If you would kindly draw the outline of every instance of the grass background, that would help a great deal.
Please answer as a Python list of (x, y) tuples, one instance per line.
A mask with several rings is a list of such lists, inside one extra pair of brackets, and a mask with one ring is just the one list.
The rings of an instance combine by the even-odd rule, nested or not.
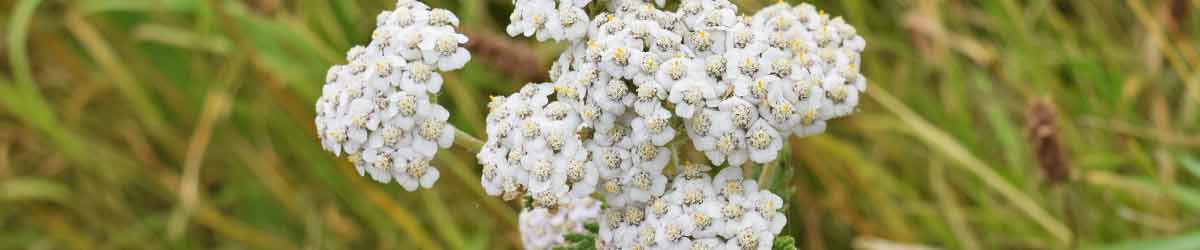
[[(321, 150), (313, 130), (313, 108), (327, 67), (344, 62), (342, 53), (353, 45), (367, 43), (377, 12), (393, 7), (391, 0), (0, 0), (0, 192), (0, 249), (499, 249), (520, 247), (515, 224), (516, 205), (482, 194), (473, 155), (443, 150), (436, 163), (445, 173), (433, 190), (411, 192), (358, 177), (352, 166)], [(1198, 0), (820, 1), (812, 3), (853, 24), (868, 42), (862, 71), (872, 81), (856, 115), (834, 121), (823, 135), (793, 140), (776, 190), (787, 197), (788, 233), (805, 249), (928, 247), (955, 249), (1200, 249), (1200, 71), (1200, 19), (1194, 16)], [(495, 65), (509, 58), (478, 52), (465, 69), (449, 74), (441, 102), (452, 110), (454, 125), (480, 136), (486, 96), (510, 94), (554, 57), (563, 46), (501, 36), (511, 4), (504, 0), (434, 0), (427, 3), (456, 12), (475, 39), (514, 55), (542, 63), (519, 67)], [(1057, 107), (1058, 141), (1073, 173), (1069, 181), (1054, 186), (1044, 181), (1025, 130), (1027, 105), (1037, 98), (1049, 98)], [(760, 9), (767, 1), (736, 1), (743, 11)]]

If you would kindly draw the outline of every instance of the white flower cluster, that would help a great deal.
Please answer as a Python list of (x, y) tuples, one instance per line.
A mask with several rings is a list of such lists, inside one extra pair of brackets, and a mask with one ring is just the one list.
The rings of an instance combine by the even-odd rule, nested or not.
[[(599, 187), (609, 205), (622, 205), (627, 202), (644, 202), (664, 192), (667, 179), (661, 172), (670, 160), (670, 152), (665, 146), (676, 134), (668, 123), (671, 114), (663, 109), (657, 113), (661, 116), (637, 117), (630, 113), (618, 118), (591, 101), (573, 99), (584, 95), (585, 90), (568, 86), (543, 83), (525, 85), (519, 92), (507, 97), (495, 97), (489, 105), (490, 111), (487, 117), (487, 141), (477, 156), (483, 167), (481, 182), (487, 193), (511, 199), (522, 193), (529, 193), (536, 207), (553, 208), (566, 201), (588, 197)], [(579, 134), (588, 134), (585, 140)]]
[(765, 8), (753, 16), (735, 16), (736, 7), (725, 0), (684, 0), (676, 12), (658, 10), (652, 4), (617, 0), (615, 12), (601, 14), (590, 28), (587, 39), (574, 42), (551, 69), (551, 77), (558, 85), (593, 90), (591, 97), (584, 97), (602, 108), (602, 117), (621, 117), (630, 106), (637, 117), (657, 116), (661, 108), (666, 107), (683, 120), (689, 137), (697, 149), (704, 151), (714, 164), (740, 165), (748, 160), (763, 164), (775, 159), (785, 139), (790, 135), (805, 136), (824, 131), (826, 120), (847, 115), (857, 106), (859, 93), (865, 90), (866, 80), (859, 72), (860, 54), (866, 43), (852, 27), (839, 18), (831, 18), (807, 3), (794, 7), (781, 3)]
[(569, 202), (559, 207), (557, 211), (551, 211), (545, 208), (526, 208), (519, 215), (518, 220), (523, 244), (526, 249), (550, 249), (555, 246), (562, 245), (565, 241), (564, 235), (575, 233), (585, 233), (584, 222), (595, 221), (601, 212), (601, 205), (599, 201), (589, 198), (583, 198)]
[(592, 0), (514, 0), (514, 10), (510, 17), (510, 23), (505, 29), (510, 36), (522, 35), (527, 37), (534, 36), (540, 41), (550, 39), (558, 41), (565, 40), (577, 40), (586, 35), (590, 22), (588, 15), (584, 9)]
[(377, 19), (377, 25), (369, 45), (352, 48), (347, 54), (348, 65), (335, 65), (329, 69), (321, 97), (317, 100), (315, 124), (324, 149), (340, 156), (344, 152), (355, 165), (360, 175), (369, 174), (374, 180), (385, 183), (394, 179), (409, 191), (422, 187), (429, 189), (439, 177), (439, 171), (429, 164), (439, 148), (446, 148), (453, 142), (455, 129), (447, 123), (449, 112), (435, 102), (443, 81), (439, 72), (459, 69), (470, 59), (470, 55), (462, 46), (468, 39), (454, 30), (459, 21), (454, 14), (444, 9), (434, 9), (413, 0), (399, 0), (395, 10), (382, 12)]
[(554, 8), (582, 9), (588, 1), (518, 0), (509, 34), (537, 34), (568, 41), (569, 47), (550, 68), (551, 83), (530, 84), (512, 96), (496, 98), (490, 105), (487, 142), (478, 157), (484, 167), (482, 182), (488, 193), (511, 198), (528, 191), (537, 206), (552, 207), (560, 201), (588, 196), (599, 189), (608, 205), (621, 206), (628, 202), (643, 202), (664, 192), (666, 178), (661, 172), (672, 157), (667, 146), (682, 129), (697, 150), (703, 151), (714, 165), (738, 166), (748, 161), (766, 163), (776, 159), (788, 135), (804, 136), (824, 131), (826, 120), (850, 114), (858, 102), (858, 94), (865, 90), (866, 80), (857, 70), (864, 41), (842, 18), (831, 18), (805, 3), (794, 7), (780, 2), (752, 16), (736, 16), (736, 6), (725, 0), (683, 0), (676, 12), (660, 10), (651, 4), (632, 0), (610, 0), (611, 11), (593, 17), (583, 36), (557, 36), (559, 30), (540, 21)]
[(610, 206), (604, 209), (600, 222), (599, 249), (771, 249), (775, 237), (787, 222), (781, 210), (783, 203), (781, 198), (765, 189), (760, 190), (755, 181), (743, 178), (741, 167), (727, 167), (712, 178), (705, 173), (708, 167), (704, 165), (683, 165), (682, 173), (672, 178), (669, 190), (662, 195), (652, 197), (648, 202), (629, 203), (624, 206)]

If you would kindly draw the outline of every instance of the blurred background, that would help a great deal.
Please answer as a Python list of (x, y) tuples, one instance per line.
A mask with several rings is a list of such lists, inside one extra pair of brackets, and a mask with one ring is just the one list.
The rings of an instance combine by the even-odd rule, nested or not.
[[(344, 50), (368, 42), (377, 12), (394, 7), (392, 0), (0, 0), (0, 207), (0, 249), (505, 249), (521, 247), (515, 224), (518, 204), (483, 195), (473, 155), (444, 149), (435, 163), (444, 172), (434, 189), (412, 192), (357, 176), (351, 165), (320, 149), (313, 127), (314, 105), (328, 66), (344, 63)], [(997, 0), (819, 1), (811, 3), (852, 23), (867, 40), (863, 70), (871, 83), (856, 115), (833, 121), (823, 135), (791, 140), (785, 177), (774, 189), (789, 201), (787, 234), (803, 249), (1200, 249), (1200, 49), (1200, 19), (1195, 16), (1198, 0)], [(563, 45), (508, 38), (502, 33), (512, 6), (508, 0), (430, 0), (426, 3), (458, 13), (474, 58), (464, 69), (449, 74), (441, 102), (451, 110), (454, 125), (481, 137), (487, 96), (509, 94), (526, 82), (545, 80), (545, 69)], [(744, 14), (775, 1), (737, 0)]]

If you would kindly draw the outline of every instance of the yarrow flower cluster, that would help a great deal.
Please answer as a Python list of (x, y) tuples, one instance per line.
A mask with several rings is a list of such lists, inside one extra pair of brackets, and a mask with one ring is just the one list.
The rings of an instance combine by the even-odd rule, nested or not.
[(545, 208), (526, 208), (518, 215), (519, 227), (523, 244), (526, 249), (550, 249), (565, 243), (565, 235), (573, 233), (585, 233), (584, 223), (596, 221), (601, 211), (601, 205), (599, 201), (589, 198), (583, 198), (566, 203), (553, 212)]
[(755, 181), (743, 178), (741, 167), (728, 167), (722, 170), (713, 178), (702, 172), (708, 166), (688, 165), (681, 168), (693, 170), (692, 174), (684, 173), (673, 177), (668, 191), (662, 195), (652, 197), (649, 201), (606, 207), (600, 220), (599, 242), (603, 249), (771, 249), (774, 236), (780, 232), (787, 220), (781, 211), (783, 199), (766, 190), (760, 190)]
[(395, 10), (382, 12), (377, 18), (377, 25), (368, 46), (355, 46), (347, 54), (348, 65), (334, 65), (329, 69), (321, 95), (316, 104), (316, 128), (324, 149), (340, 156), (345, 153), (361, 175), (370, 175), (374, 180), (385, 183), (394, 179), (407, 190), (431, 187), (439, 177), (439, 171), (429, 164), (439, 148), (448, 148), (453, 142), (455, 129), (447, 123), (449, 112), (435, 101), (443, 82), (440, 72), (462, 68), (471, 57), (463, 46), (467, 41), (467, 37), (455, 31), (459, 21), (454, 14), (444, 9), (434, 9), (413, 0), (399, 0)]
[[(526, 194), (537, 208), (554, 208), (566, 202), (600, 193), (607, 207), (599, 243), (606, 248), (649, 247), (661, 248), (696, 247), (755, 249), (768, 248), (786, 220), (777, 210), (783, 205), (779, 197), (741, 177), (741, 167), (747, 163), (764, 164), (776, 160), (788, 136), (801, 137), (823, 132), (828, 120), (852, 114), (868, 81), (859, 71), (865, 40), (840, 17), (831, 17), (808, 3), (793, 6), (780, 2), (749, 16), (738, 16), (736, 6), (726, 0), (682, 0), (674, 11), (640, 0), (606, 0), (607, 11), (587, 18), (590, 0), (516, 0), (507, 30), (510, 35), (565, 42), (567, 47), (550, 68), (550, 82), (528, 84), (517, 93), (492, 99), (487, 120), (487, 141), (477, 156), (484, 169), (481, 182), (489, 194), (512, 199)], [(687, 141), (710, 162), (703, 164), (680, 164), (672, 149)], [(670, 163), (677, 174), (671, 178), (663, 173)], [(721, 171), (714, 177), (709, 177), (714, 168)]]
[[(478, 157), (484, 168), (483, 185), (494, 195), (510, 197), (527, 190), (539, 205), (553, 206), (554, 201), (586, 196), (598, 188), (609, 204), (619, 206), (628, 201), (643, 202), (651, 196), (662, 194), (665, 178), (660, 172), (672, 156), (666, 145), (674, 139), (678, 127), (714, 165), (738, 166), (748, 161), (766, 163), (776, 159), (788, 135), (805, 136), (824, 131), (826, 120), (850, 114), (858, 103), (858, 94), (865, 90), (866, 80), (858, 71), (864, 40), (840, 18), (832, 18), (805, 3), (795, 7), (779, 2), (751, 16), (736, 16), (736, 7), (726, 0), (684, 0), (676, 11), (662, 11), (651, 4), (628, 0), (610, 1), (612, 11), (595, 16), (583, 38), (567, 39), (569, 47), (550, 68), (551, 83), (531, 84), (512, 96), (497, 98), (490, 105), (487, 143)], [(518, 1), (514, 16), (529, 17), (527, 13), (548, 10), (537, 5), (556, 1)], [(545, 24), (515, 22), (509, 28), (537, 33)], [(557, 2), (561, 6), (583, 6), (588, 2)]]
[[(630, 0), (515, 0), (507, 34), (564, 42), (567, 48), (549, 69), (550, 82), (525, 84), (517, 93), (492, 98), (486, 120), (486, 139), (476, 156), (483, 168), (480, 181), (487, 194), (507, 199), (528, 198), (531, 205), (520, 214), (522, 238), (528, 248), (544, 248), (563, 243), (563, 234), (582, 232), (581, 221), (599, 216), (598, 249), (769, 249), (786, 222), (781, 198), (743, 176), (744, 167), (775, 162), (789, 136), (803, 137), (825, 131), (826, 121), (853, 113), (868, 82), (859, 71), (865, 42), (854, 27), (807, 4), (793, 6), (780, 2), (748, 16), (737, 15), (737, 7), (727, 0), (681, 0), (676, 10), (663, 10), (666, 1)], [(316, 126), (323, 148), (339, 156), (345, 153), (361, 174), (385, 183), (395, 179), (407, 190), (432, 187), (440, 172), (429, 164), (439, 150), (455, 142), (455, 129), (447, 123), (448, 111), (435, 102), (442, 85), (441, 72), (462, 68), (471, 56), (463, 47), (468, 38), (455, 31), (459, 21), (453, 13), (411, 0), (399, 0), (395, 10), (380, 13), (370, 45), (354, 47), (347, 54), (348, 64), (331, 67), (317, 105)], [(697, 153), (698, 164), (681, 162), (675, 151), (687, 145)], [(590, 15), (596, 4), (602, 4), (608, 11)], [(591, 199), (597, 192), (605, 207)]]

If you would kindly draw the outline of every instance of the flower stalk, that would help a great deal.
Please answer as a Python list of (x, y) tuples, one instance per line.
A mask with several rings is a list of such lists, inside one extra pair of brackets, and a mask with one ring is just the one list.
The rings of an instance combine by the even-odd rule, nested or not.
[(455, 128), (455, 134), (454, 138), (453, 147), (457, 148), (464, 151), (472, 154), (476, 154), (480, 151), (484, 144), (481, 140), (461, 130), (462, 129)]

